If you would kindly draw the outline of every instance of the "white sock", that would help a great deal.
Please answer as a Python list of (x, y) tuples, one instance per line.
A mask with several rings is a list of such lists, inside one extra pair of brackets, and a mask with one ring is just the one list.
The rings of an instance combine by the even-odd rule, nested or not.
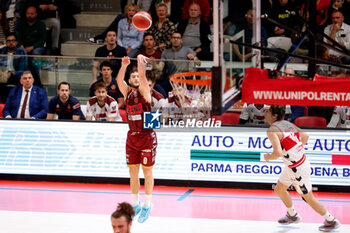
[(297, 214), (294, 208), (294, 206), (293, 206), (289, 208), (287, 208), (288, 215), (289, 214), (291, 216), (295, 216)]
[(325, 215), (322, 216), (325, 218), (328, 222), (329, 220), (329, 222), (334, 220), (335, 218), (327, 211)]
[(151, 197), (152, 195), (151, 194), (149, 195), (146, 194), (145, 196), (145, 200), (144, 204), (147, 208), (148, 207), (151, 205)]
[(138, 205), (139, 203), (139, 194), (138, 193), (136, 194), (132, 194), (132, 205)]

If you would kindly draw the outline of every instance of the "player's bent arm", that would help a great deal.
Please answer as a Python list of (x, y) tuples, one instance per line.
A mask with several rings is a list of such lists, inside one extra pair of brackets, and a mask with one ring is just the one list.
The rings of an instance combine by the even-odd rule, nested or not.
[(127, 96), (127, 94), (129, 90), (129, 86), (126, 83), (124, 79), (125, 77), (126, 70), (128, 66), (130, 63), (130, 58), (126, 56), (122, 58), (121, 69), (120, 67), (116, 80), (117, 78), (117, 83), (120, 90), (124, 97), (125, 99)]
[(54, 119), (54, 114), (50, 113), (48, 113), (46, 119), (50, 120)]
[(125, 105), (124, 101), (124, 97), (121, 97), (117, 99), (118, 104), (118, 108), (121, 109), (125, 108), (124, 107), (124, 103)]
[(138, 55), (137, 57), (138, 63), (138, 69), (140, 85), (139, 86), (139, 90), (142, 95), (146, 101), (146, 102), (151, 103), (152, 100), (151, 99), (150, 88), (147, 80), (146, 77), (145, 63), (146, 63), (148, 58), (142, 55)]
[(297, 128), (300, 135), (302, 144), (305, 145), (307, 142), (309, 138), (309, 135), (305, 132), (303, 131), (299, 128)]
[(73, 115), (72, 118), (74, 120), (80, 120), (80, 115)]
[(268, 159), (271, 160), (275, 160), (282, 156), (283, 154), (281, 145), (279, 136), (279, 132), (269, 129), (267, 133), (267, 135), (271, 143), (273, 148), (273, 152), (270, 154), (269, 155)]

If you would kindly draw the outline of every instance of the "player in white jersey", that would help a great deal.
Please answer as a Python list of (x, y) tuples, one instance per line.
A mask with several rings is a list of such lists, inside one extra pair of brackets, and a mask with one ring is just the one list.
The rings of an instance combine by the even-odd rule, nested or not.
[(350, 107), (344, 107), (338, 106), (334, 108), (333, 114), (331, 119), (327, 126), (327, 127), (334, 128), (343, 128), (350, 127)]
[(95, 96), (88, 100), (86, 110), (86, 120), (92, 120), (94, 116), (96, 121), (121, 121), (121, 117), (119, 114), (118, 108), (118, 104), (115, 99), (107, 95), (107, 88), (105, 83), (104, 82), (100, 82), (95, 85)]
[(265, 123), (264, 118), (264, 111), (266, 107), (266, 105), (260, 104), (247, 104), (245, 103), (241, 112), (239, 124), (246, 124), (246, 123), (250, 125), (261, 125)]
[(319, 227), (319, 231), (330, 231), (340, 227), (340, 222), (329, 213), (325, 208), (314, 196), (312, 192), (312, 186), (310, 180), (311, 169), (310, 168), (310, 164), (306, 157), (304, 150), (304, 146), (307, 142), (309, 137), (307, 133), (304, 132), (293, 124), (287, 121), (283, 120), (285, 113), (285, 106), (276, 105), (272, 105), (264, 111), (265, 121), (271, 125), (267, 132), (267, 135), (273, 147), (273, 152), (264, 154), (265, 161), (275, 160), (281, 157), (286, 165), (280, 176), (276, 186), (274, 190), (281, 199), (287, 208), (287, 215), (277, 221), (281, 224), (286, 225), (300, 222), (301, 218), (294, 209), (292, 201), (287, 190), (292, 184), (298, 192), (307, 203), (318, 213), (325, 218), (324, 225)]

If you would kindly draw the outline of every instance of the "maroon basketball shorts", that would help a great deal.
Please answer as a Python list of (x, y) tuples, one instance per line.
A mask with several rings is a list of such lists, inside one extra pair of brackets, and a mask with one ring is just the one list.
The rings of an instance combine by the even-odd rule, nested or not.
[(156, 132), (151, 132), (141, 133), (129, 131), (127, 136), (126, 147), (126, 160), (128, 166), (134, 166), (141, 164), (145, 167), (152, 167), (155, 162), (157, 142)]

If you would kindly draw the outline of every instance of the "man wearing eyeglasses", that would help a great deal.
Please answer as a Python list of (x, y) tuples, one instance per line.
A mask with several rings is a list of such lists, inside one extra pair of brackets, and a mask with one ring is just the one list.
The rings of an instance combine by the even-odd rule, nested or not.
[[(176, 31), (172, 35), (171, 40), (171, 48), (165, 50), (162, 54), (161, 60), (169, 60), (165, 62), (165, 70), (169, 76), (174, 73), (190, 71), (190, 70), (194, 64), (198, 65), (200, 64), (200, 60), (196, 56), (193, 50), (191, 48), (181, 45), (183, 44), (182, 35), (181, 33)], [(160, 84), (165, 90), (166, 92), (171, 91), (171, 86), (168, 78), (163, 80)], [(189, 62), (184, 62), (184, 60), (193, 60), (195, 64)]]
[(27, 70), (27, 59), (25, 50), (19, 47), (15, 33), (10, 33), (6, 35), (6, 42), (5, 46), (0, 49), (0, 54), (9, 55), (7, 56), (0, 56), (0, 70), (1, 68), (0, 77), (0, 101), (5, 101), (9, 92), (11, 85), (18, 85), (22, 74), (24, 70)]

